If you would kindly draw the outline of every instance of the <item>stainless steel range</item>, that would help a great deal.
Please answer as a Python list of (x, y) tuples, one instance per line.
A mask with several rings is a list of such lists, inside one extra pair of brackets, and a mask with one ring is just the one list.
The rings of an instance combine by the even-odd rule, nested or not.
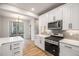
[(59, 54), (59, 42), (62, 38), (63, 40), (63, 37), (51, 35), (50, 37), (46, 37), (45, 40), (45, 50), (50, 53), (56, 56), (60, 55)]

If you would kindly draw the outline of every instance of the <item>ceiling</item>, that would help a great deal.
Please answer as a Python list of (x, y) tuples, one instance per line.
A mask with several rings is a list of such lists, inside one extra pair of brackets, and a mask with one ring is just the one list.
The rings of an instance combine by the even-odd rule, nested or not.
[[(19, 18), (25, 19), (36, 18), (36, 20), (39, 16), (40, 15), (46, 12), (59, 6), (65, 3), (0, 3), (0, 15), (3, 16), (15, 18), (21, 17)], [(32, 10), (33, 7), (35, 10)]]
[[(65, 3), (11, 3), (9, 4), (18, 8), (23, 9), (27, 11), (29, 11), (38, 15), (40, 15), (48, 11), (61, 5)], [(33, 11), (30, 9), (32, 8), (36, 9)]]

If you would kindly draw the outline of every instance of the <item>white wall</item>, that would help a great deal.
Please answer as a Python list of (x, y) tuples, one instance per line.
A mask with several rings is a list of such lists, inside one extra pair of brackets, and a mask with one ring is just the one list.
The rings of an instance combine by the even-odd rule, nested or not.
[(31, 40), (34, 40), (35, 38), (35, 34), (34, 23), (35, 20), (33, 19), (31, 19)]
[(0, 37), (9, 37), (9, 21), (12, 21), (16, 19), (6, 17), (0, 16), (1, 22), (1, 31), (0, 29), (1, 33)]
[[(27, 20), (26, 21), (24, 21), (24, 38), (27, 40), (27, 39), (30, 39), (30, 36), (31, 36), (31, 40), (34, 40), (34, 37), (35, 37), (35, 31), (36, 31), (34, 26), (35, 26), (35, 23), (34, 23), (35, 21), (34, 19), (30, 19), (30, 21)], [(17, 19), (13, 19), (13, 18), (2, 17), (2, 16), (0, 16), (0, 37), (9, 37), (9, 21), (13, 21)], [(30, 25), (31, 25), (31, 28), (30, 28)], [(30, 33), (31, 30), (31, 33)], [(30, 35), (31, 34), (31, 35)]]
[[(8, 23), (7, 18), (5, 18), (1, 16), (0, 17), (0, 37), (8, 37), (8, 28), (7, 30), (8, 27)], [(6, 19), (5, 21), (3, 20)]]
[[(9, 37), (9, 21), (15, 21), (16, 19), (4, 17), (2, 16), (0, 16), (0, 37)], [(30, 24), (27, 20), (25, 21), (24, 22), (24, 38), (27, 39), (28, 39), (30, 34), (29, 29), (29, 24)]]
[(30, 39), (30, 34), (31, 36), (30, 29), (30, 21), (28, 20), (26, 21), (24, 21), (24, 38), (26, 39)]
[(8, 31), (9, 27), (9, 22), (8, 18), (4, 18), (3, 16), (2, 21), (2, 37), (9, 37), (9, 29)]

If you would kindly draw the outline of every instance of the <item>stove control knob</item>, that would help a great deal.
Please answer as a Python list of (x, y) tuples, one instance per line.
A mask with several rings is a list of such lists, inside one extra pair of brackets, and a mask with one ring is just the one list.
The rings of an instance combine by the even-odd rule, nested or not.
[(55, 52), (55, 50), (52, 51)]

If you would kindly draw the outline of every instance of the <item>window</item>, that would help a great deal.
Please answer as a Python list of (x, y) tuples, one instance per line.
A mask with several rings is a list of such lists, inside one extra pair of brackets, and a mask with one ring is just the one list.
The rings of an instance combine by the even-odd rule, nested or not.
[(19, 36), (24, 37), (24, 23), (22, 22), (14, 22), (10, 21), (9, 24), (9, 32), (10, 36), (9, 34), (10, 37)]

